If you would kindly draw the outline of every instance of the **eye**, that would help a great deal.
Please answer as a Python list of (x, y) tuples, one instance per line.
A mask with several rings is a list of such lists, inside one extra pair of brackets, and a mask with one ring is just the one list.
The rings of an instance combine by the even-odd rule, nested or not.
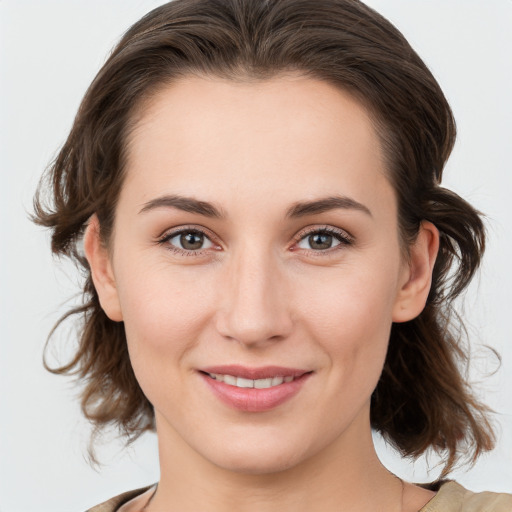
[(214, 247), (213, 243), (207, 235), (202, 231), (197, 229), (187, 228), (174, 231), (163, 236), (159, 241), (160, 244), (165, 244), (170, 249), (177, 252), (187, 254), (193, 254)]
[(310, 229), (305, 233), (303, 232), (298, 235), (298, 242), (295, 246), (301, 249), (318, 252), (324, 252), (345, 245), (350, 245), (353, 241), (351, 236), (341, 230), (329, 227), (319, 229), (319, 228)]

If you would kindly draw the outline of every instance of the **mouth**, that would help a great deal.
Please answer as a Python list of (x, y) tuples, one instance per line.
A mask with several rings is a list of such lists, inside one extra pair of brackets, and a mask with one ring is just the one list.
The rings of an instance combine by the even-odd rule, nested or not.
[(272, 366), (257, 368), (249, 368), (236, 365), (209, 367), (199, 371), (207, 385), (220, 400), (231, 407), (242, 411), (255, 412), (263, 412), (274, 408), (289, 400), (298, 393), (304, 384), (313, 373), (313, 371)]
[(249, 379), (238, 376), (235, 376), (227, 374), (216, 374), (206, 373), (209, 377), (217, 381), (226, 383), (226, 384), (240, 388), (245, 388), (266, 389), (280, 385), (285, 382), (287, 383), (291, 382), (296, 378), (293, 376), (277, 376), (260, 379)]

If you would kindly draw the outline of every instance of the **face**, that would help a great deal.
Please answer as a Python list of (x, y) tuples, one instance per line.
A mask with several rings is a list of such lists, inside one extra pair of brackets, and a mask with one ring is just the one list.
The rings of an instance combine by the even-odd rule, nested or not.
[(111, 319), (124, 321), (131, 360), (137, 379), (155, 409), (159, 438), (180, 453), (188, 453), (223, 468), (250, 473), (271, 472), (293, 467), (357, 441), (369, 429), (369, 401), (383, 367), (391, 324), (411, 314), (406, 298), (412, 272), (401, 256), (395, 195), (386, 174), (378, 138), (366, 110), (346, 93), (323, 82), (290, 75), (258, 83), (237, 83), (220, 79), (188, 78), (164, 88), (145, 109), (130, 139), (126, 179), (117, 206), (114, 230), (103, 274), (97, 269), (94, 275), (102, 305)]

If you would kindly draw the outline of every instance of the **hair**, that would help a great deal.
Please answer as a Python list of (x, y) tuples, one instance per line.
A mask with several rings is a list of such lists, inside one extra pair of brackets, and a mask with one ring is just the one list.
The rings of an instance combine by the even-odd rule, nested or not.
[(73, 258), (85, 273), (82, 305), (69, 311), (60, 321), (77, 314), (83, 320), (78, 346), (71, 361), (57, 368), (46, 367), (55, 373), (74, 374), (84, 382), (81, 398), (82, 411), (98, 431), (108, 425), (116, 425), (129, 441), (154, 428), (154, 409), (140, 389), (130, 364), (123, 323), (112, 322), (101, 309), (88, 266), (78, 246), (90, 216), (98, 215), (102, 239), (108, 245), (115, 219), (116, 203), (123, 183), (127, 153), (126, 142), (145, 103), (163, 87), (187, 75), (214, 76), (235, 80), (264, 80), (289, 71), (326, 81), (353, 95), (370, 113), (381, 141), (390, 180), (397, 194), (400, 236), (405, 248), (415, 240), (422, 219), (432, 222), (440, 231), (440, 248), (433, 272), (432, 286), (423, 313), (409, 322), (393, 324), (384, 368), (371, 400), (371, 425), (405, 456), (417, 457), (430, 448), (444, 454), (444, 476), (464, 457), (474, 462), (479, 454), (494, 447), (494, 435), (486, 413), (490, 411), (478, 401), (470, 388), (465, 371), (469, 356), (462, 342), (463, 324), (454, 322), (453, 300), (464, 291), (478, 267), (485, 247), (485, 232), (480, 213), (458, 195), (440, 186), (443, 169), (454, 145), (456, 130), (452, 112), (436, 80), (400, 32), (382, 16), (357, 0), (175, 0), (151, 11), (126, 32), (86, 92), (68, 138), (42, 180), (34, 201), (36, 222), (52, 229), (52, 252)]

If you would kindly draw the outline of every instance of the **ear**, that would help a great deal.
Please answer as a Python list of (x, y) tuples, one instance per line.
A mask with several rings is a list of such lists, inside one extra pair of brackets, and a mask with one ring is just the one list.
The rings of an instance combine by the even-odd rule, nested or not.
[(100, 225), (97, 216), (93, 214), (85, 231), (83, 243), (85, 255), (90, 267), (92, 279), (96, 290), (98, 294), (101, 307), (110, 319), (118, 322), (123, 320), (115, 279), (109, 254), (101, 239), (100, 232)]
[(426, 221), (422, 221), (416, 240), (409, 248), (409, 259), (404, 265), (402, 281), (395, 303), (393, 311), (393, 322), (405, 322), (414, 319), (421, 313), (425, 306), (432, 283), (432, 274), (437, 255), (439, 248), (439, 233), (437, 228), (430, 222)]

